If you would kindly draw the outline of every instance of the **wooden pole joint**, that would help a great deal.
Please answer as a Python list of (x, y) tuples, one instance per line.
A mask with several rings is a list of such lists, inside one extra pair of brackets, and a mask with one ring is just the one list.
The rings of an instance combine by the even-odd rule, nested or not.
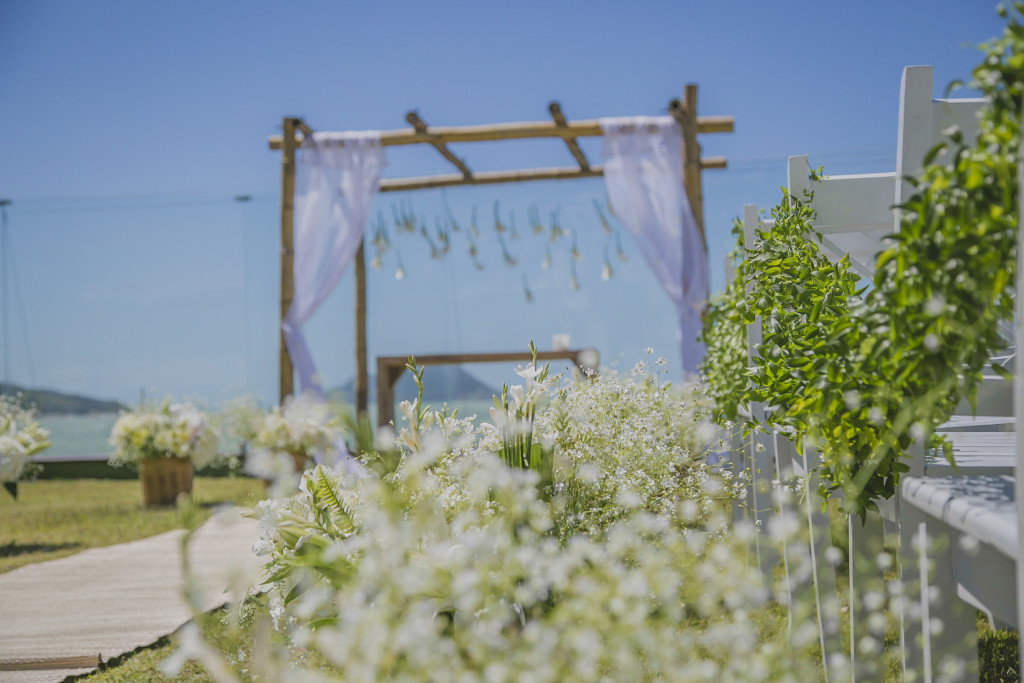
[(299, 118), (292, 119), (295, 127), (302, 133), (305, 138), (313, 138), (313, 131), (303, 119)]
[(417, 112), (414, 110), (406, 113), (406, 119), (418, 133), (430, 136), (429, 142), (441, 155), (458, 169), (466, 180), (471, 180), (473, 176), (472, 172), (464, 162), (464, 161), (452, 153), (443, 140), (431, 134), (427, 125), (420, 118)]
[[(586, 172), (590, 171), (590, 165), (579, 145), (575, 136), (567, 136), (562, 139), (577, 162), (582, 172)], [(568, 124), (561, 110), (560, 103), (556, 101), (552, 101), (549, 105), (549, 111), (556, 126), (563, 128), (568, 128)]]

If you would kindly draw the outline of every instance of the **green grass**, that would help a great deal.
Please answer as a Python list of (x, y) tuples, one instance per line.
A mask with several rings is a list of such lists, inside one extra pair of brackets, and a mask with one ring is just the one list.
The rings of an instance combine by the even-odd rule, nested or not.
[[(175, 647), (169, 638), (163, 638), (153, 645), (123, 655), (108, 663), (105, 669), (82, 679), (92, 683), (165, 683), (172, 680), (187, 683), (212, 683), (213, 679), (195, 662), (188, 663), (177, 677), (172, 679), (163, 675), (159, 669), (161, 662), (171, 655)], [(1021, 679), (1017, 673), (1017, 634), (1012, 631), (991, 631), (985, 620), (979, 617), (980, 682), (985, 683), (1019, 683)], [(232, 628), (224, 610), (217, 610), (200, 618), (204, 640), (220, 651), (225, 660), (241, 658), (245, 662), (252, 655), (254, 646), (252, 619), (242, 629)], [(785, 607), (771, 603), (749, 614), (763, 638), (777, 639), (785, 631), (787, 619)], [(898, 633), (890, 628), (887, 637), (887, 657), (884, 681), (900, 681)], [(247, 609), (258, 619), (267, 620), (265, 599), (259, 596), (250, 602)], [(818, 659), (817, 642), (800, 651), (793, 655)], [(320, 667), (326, 674), (334, 670), (326, 661), (319, 661)], [(280, 642), (278, 633), (271, 638)], [(242, 675), (244, 681), (252, 680), (246, 675)]]
[[(0, 491), (0, 574), (28, 564), (67, 556), (85, 549), (136, 540), (180, 527), (180, 517), (175, 507), (146, 508), (142, 507), (141, 486), (137, 480), (84, 480), (19, 482), (17, 500), (13, 500), (5, 491)], [(200, 506), (200, 514), (206, 516), (214, 505), (231, 502), (244, 503), (258, 501), (263, 491), (261, 481), (245, 478), (212, 478), (196, 477), (194, 485), (194, 498)]]
[[(73, 679), (94, 683), (167, 683), (171, 681), (183, 683), (214, 683), (214, 679), (197, 664), (190, 661), (173, 680), (160, 672), (160, 664), (174, 652), (173, 638), (162, 638), (151, 646), (139, 649), (108, 662), (105, 668), (93, 674)], [(226, 610), (216, 610), (199, 618), (204, 641), (218, 650), (225, 660), (249, 661), (254, 651), (254, 623), (261, 622), (269, 629), (269, 619), (264, 597), (256, 597), (246, 605), (251, 615), (241, 629), (230, 626)], [(774, 603), (751, 613), (751, 618), (762, 635), (774, 637), (782, 633), (786, 626), (786, 610)], [(326, 676), (337, 675), (336, 669), (319, 654), (304, 650), (295, 650), (294, 653), (302, 657), (305, 666), (323, 672)], [(816, 657), (816, 650), (812, 647), (794, 655)], [(272, 633), (268, 637), (274, 642), (283, 643), (280, 634)], [(254, 680), (246, 670), (240, 677), (247, 683)], [(700, 622), (693, 622), (692, 627), (701, 628)]]
[(190, 683), (214, 683), (213, 679), (196, 662), (188, 662), (177, 677), (171, 678), (162, 674), (159, 668), (162, 661), (173, 652), (174, 647), (168, 637), (164, 637), (151, 646), (139, 649), (108, 662), (105, 668), (88, 676), (72, 678), (73, 682), (81, 680), (91, 683), (167, 683), (171, 681)]
[[(172, 678), (164, 675), (160, 669), (161, 663), (175, 651), (173, 636), (160, 638), (156, 643), (140, 648), (108, 661), (98, 672), (70, 679), (75, 681), (82, 680), (92, 683), (166, 683), (170, 681), (190, 683), (214, 683), (214, 679), (196, 662), (187, 662), (178, 675)], [(228, 626), (224, 618), (227, 611), (219, 609), (200, 617), (204, 640), (213, 645), (227, 657), (229, 653), (236, 656), (240, 648), (248, 654), (252, 651), (251, 629), (245, 629), (241, 632)]]
[[(254, 681), (245, 664), (250, 661), (256, 648), (257, 630), (266, 635), (260, 641), (264, 650), (271, 643), (284, 645), (283, 636), (271, 629), (265, 596), (258, 595), (248, 599), (239, 612), (231, 612), (227, 609), (217, 609), (198, 618), (203, 640), (219, 652), (224, 660), (240, 663), (240, 678), (247, 683)], [(188, 661), (177, 676), (169, 678), (160, 671), (160, 664), (175, 651), (174, 636), (162, 638), (152, 645), (138, 649), (107, 662), (102, 669), (92, 674), (72, 679), (98, 683), (165, 683), (172, 681), (183, 683), (214, 683), (214, 679), (197, 663)], [(303, 651), (302, 655), (307, 665), (329, 672), (333, 670), (329, 662), (314, 653)]]
[[(179, 513), (172, 507), (145, 509), (141, 503), (141, 487), (137, 481), (81, 480), (77, 481), (41, 481), (20, 483), (18, 502), (0, 490), (0, 573), (34, 562), (66, 556), (87, 548), (129, 541), (180, 527)], [(118, 657), (99, 672), (84, 679), (92, 683), (164, 683), (171, 680), (189, 683), (207, 683), (213, 680), (198, 664), (190, 663), (173, 680), (160, 673), (159, 664), (175, 650), (170, 638), (163, 638), (152, 645)], [(1016, 674), (1017, 651), (1016, 632), (993, 632), (979, 621), (979, 648), (982, 682), (1005, 683), (1021, 680)], [(214, 504), (226, 502), (252, 502), (263, 496), (262, 483), (253, 479), (196, 477), (194, 495), (204, 516)], [(226, 658), (249, 657), (254, 647), (251, 627), (239, 631), (228, 624), (223, 609), (200, 617), (205, 640), (219, 650)], [(751, 614), (763, 637), (775, 639), (786, 629), (786, 610), (773, 603)], [(892, 623), (886, 637), (888, 654), (885, 681), (898, 680), (898, 633)], [(794, 655), (817, 658), (816, 645)], [(265, 608), (257, 603), (256, 613), (265, 619)], [(843, 619), (844, 641), (849, 639)]]

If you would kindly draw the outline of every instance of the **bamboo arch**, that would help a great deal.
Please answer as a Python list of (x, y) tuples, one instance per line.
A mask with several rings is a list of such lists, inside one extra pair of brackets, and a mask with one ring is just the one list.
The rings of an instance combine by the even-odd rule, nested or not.
[[(603, 175), (603, 167), (589, 163), (577, 142), (577, 138), (602, 136), (599, 120), (567, 121), (556, 100), (548, 106), (551, 121), (507, 123), (451, 127), (428, 127), (416, 111), (407, 112), (406, 119), (412, 128), (384, 131), (381, 136), (381, 146), (431, 144), (459, 173), (381, 180), (379, 192), (407, 191), (466, 185), (475, 185), (598, 177)], [(683, 147), (683, 184), (706, 249), (707, 245), (704, 229), (701, 171), (705, 169), (725, 169), (725, 157), (701, 157), (697, 134), (732, 132), (735, 124), (732, 116), (697, 116), (697, 85), (689, 84), (684, 87), (683, 98), (670, 100), (668, 111), (682, 129)], [(526, 139), (561, 138), (576, 162), (577, 166), (475, 173), (447, 147), (448, 143)], [(269, 149), (282, 151), (281, 198), (281, 263), (280, 318), (283, 322), (291, 305), (293, 292), (293, 222), (295, 175), (295, 152), (313, 131), (300, 117), (283, 117), (282, 135), (268, 137)], [(355, 307), (356, 371), (354, 389), (357, 415), (367, 412), (368, 384), (366, 334), (366, 291), (364, 246), (362, 240), (355, 257)], [(294, 372), (283, 334), (279, 329), (279, 397), (282, 402), (294, 390)]]

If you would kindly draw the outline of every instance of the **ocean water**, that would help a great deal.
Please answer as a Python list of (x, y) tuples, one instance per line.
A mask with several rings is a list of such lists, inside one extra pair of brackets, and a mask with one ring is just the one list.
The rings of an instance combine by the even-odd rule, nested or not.
[[(50, 447), (40, 454), (40, 460), (59, 457), (61, 459), (77, 456), (90, 459), (109, 456), (111, 450), (109, 439), (112, 428), (118, 417), (117, 412), (85, 415), (48, 415), (39, 417), (40, 425), (50, 431)], [(453, 401), (448, 408), (459, 408), (459, 416), (466, 417), (477, 415), (477, 422), (489, 420), (490, 401), (476, 400), (472, 401)], [(230, 443), (225, 439), (221, 439), (220, 452), (237, 452), (238, 444)], [(395, 415), (398, 428), (402, 427), (401, 414), (396, 405)], [(371, 419), (376, 418), (376, 405), (371, 405), (369, 410)], [(432, 409), (440, 410), (443, 405), (433, 404)]]
[(118, 417), (118, 413), (103, 413), (99, 414), (75, 415), (56, 415), (40, 416), (39, 423), (50, 432), (50, 447), (39, 454), (46, 457), (57, 456), (107, 456), (111, 451), (109, 439), (112, 428)]

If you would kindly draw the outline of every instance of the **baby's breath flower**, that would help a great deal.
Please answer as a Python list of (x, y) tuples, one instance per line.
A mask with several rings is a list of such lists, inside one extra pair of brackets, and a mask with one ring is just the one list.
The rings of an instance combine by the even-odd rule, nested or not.
[[(641, 363), (636, 377), (622, 378), (606, 372), (579, 383), (559, 384), (531, 365), (518, 370), (526, 386), (508, 390), (509, 408), (495, 408), (492, 425), (433, 412), (428, 420), (412, 403), (396, 441), (405, 445), (400, 465), (387, 475), (355, 476), (319, 465), (306, 473), (297, 496), (259, 504), (256, 511), (265, 538), (257, 545), (281, 580), (270, 596), (271, 621), (293, 647), (273, 646), (269, 657), (232, 663), (270, 680), (286, 667), (289, 680), (404, 681), (523, 681), (658, 680), (707, 681), (814, 680), (816, 664), (792, 655), (784, 636), (760, 643), (753, 613), (764, 606), (772, 592), (745, 558), (759, 523), (740, 523), (737, 540), (729, 538), (727, 507), (747, 478), (718, 471), (704, 460), (709, 445), (721, 437), (709, 424), (711, 406), (700, 385), (668, 386), (653, 382), (650, 364)], [(511, 467), (498, 456), (511, 430), (552, 455), (550, 469)], [(190, 641), (188, 655), (207, 656)]]

